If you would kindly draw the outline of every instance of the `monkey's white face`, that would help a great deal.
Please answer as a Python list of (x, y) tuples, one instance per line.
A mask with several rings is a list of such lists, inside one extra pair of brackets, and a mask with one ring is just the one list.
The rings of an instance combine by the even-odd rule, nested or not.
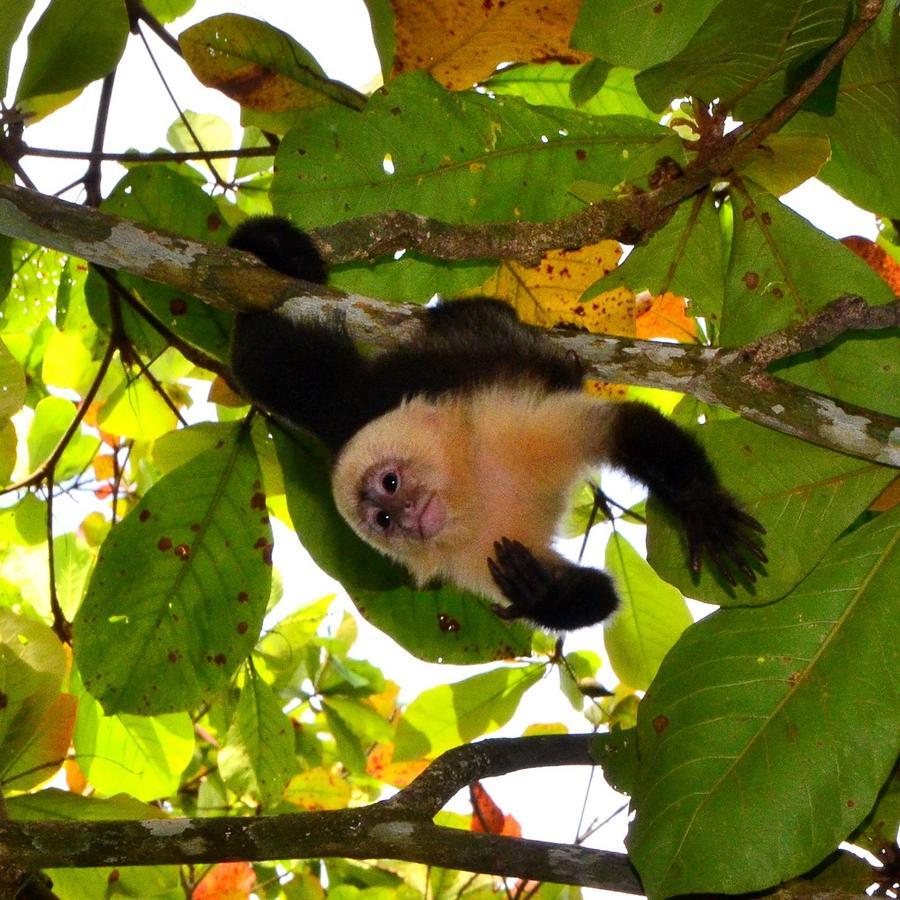
[(360, 482), (358, 492), (357, 515), (360, 523), (366, 531), (368, 539), (382, 546), (392, 545), (399, 541), (427, 541), (442, 531), (447, 521), (447, 509), (443, 499), (406, 461), (389, 459), (380, 461), (366, 470)]

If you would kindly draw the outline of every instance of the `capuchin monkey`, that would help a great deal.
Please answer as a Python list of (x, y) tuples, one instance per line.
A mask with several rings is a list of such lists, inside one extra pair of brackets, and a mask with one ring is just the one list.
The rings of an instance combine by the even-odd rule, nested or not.
[[(706, 454), (693, 438), (651, 407), (639, 402), (605, 402), (582, 393), (582, 367), (575, 356), (559, 351), (541, 331), (520, 322), (512, 309), (492, 299), (450, 301), (429, 310), (420, 336), (372, 358), (361, 354), (343, 328), (271, 312), (243, 312), (236, 317), (232, 355), (232, 370), (243, 392), (271, 413), (318, 436), (334, 454), (332, 489), (338, 510), (361, 539), (406, 566), (419, 586), (441, 578), (492, 599), (494, 612), (505, 619), (523, 618), (549, 629), (568, 630), (601, 622), (619, 603), (612, 580), (602, 571), (573, 564), (550, 547), (572, 485), (600, 463), (612, 464), (639, 481), (679, 519), (685, 532), (691, 568), (697, 573), (706, 554), (728, 583), (736, 585), (735, 569), (748, 581), (756, 580), (749, 558), (767, 562), (758, 537), (764, 530), (720, 484)], [(228, 242), (289, 276), (325, 284), (327, 269), (312, 240), (283, 218), (268, 217), (246, 220)]]

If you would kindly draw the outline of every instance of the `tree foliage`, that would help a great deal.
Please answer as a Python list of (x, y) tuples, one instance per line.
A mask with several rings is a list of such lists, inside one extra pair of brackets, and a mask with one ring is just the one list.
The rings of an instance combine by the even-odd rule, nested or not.
[[(898, 879), (897, 800), (900, 538), (900, 368), (897, 223), (900, 218), (900, 22), (893, 4), (869, 0), (675, 0), (638, 6), (616, 0), (431, 4), (366, 0), (385, 87), (365, 94), (329, 78), (298, 35), (228, 10), (184, 28), (193, 0), (76, 2), (52, 0), (36, 18), (27, 3), (0, 2), (0, 78), (6, 88), (14, 42), (28, 42), (22, 75), (2, 108), (0, 162), (0, 620), (0, 885), (44, 897), (48, 870), (57, 896), (324, 896), (490, 896), (502, 874), (510, 897), (576, 897), (579, 884), (664, 896), (776, 890), (787, 896), (855, 896)], [(500, 295), (533, 324), (580, 326), (553, 337), (586, 360), (601, 396), (637, 394), (662, 406), (703, 443), (725, 482), (767, 529), (768, 569), (750, 592), (736, 591), (710, 571), (692, 577), (679, 532), (659, 507), (600, 504), (607, 519), (647, 523), (647, 563), (620, 532), (606, 549), (624, 604), (603, 637), (613, 674), (599, 673), (599, 647), (578, 649), (495, 616), (484, 602), (449, 585), (422, 590), (353, 535), (334, 510), (323, 447), (250, 411), (227, 377), (231, 312), (292, 297), (308, 309), (343, 303), (355, 335), (378, 347), (415, 327), (416, 309), (434, 295)], [(592, 763), (631, 800), (628, 855), (537, 843), (476, 782), (517, 768)], [(227, 122), (183, 110), (157, 153), (103, 152), (123, 50), (153, 32), (199, 81), (240, 104), (243, 135), (234, 149)], [(332, 612), (332, 597), (302, 596), (271, 614), (293, 574), (277, 567), (287, 524), (363, 616), (422, 661), (491, 665), (400, 704), (398, 688), (356, 644), (356, 619)], [(243, 217), (274, 210), (310, 231), (332, 263), (335, 292), (279, 277), (220, 245)], [(79, 156), (75, 147), (29, 147), (29, 126), (65, 108), (95, 79), (104, 80), (82, 186), (84, 205), (67, 206), (28, 174), (35, 157)], [(827, 237), (780, 198), (814, 175), (880, 219), (879, 242)], [(572, 704), (595, 736), (542, 734), (475, 743), (506, 724), (535, 685), (555, 669), (561, 705)], [(598, 513), (591, 495), (576, 497), (566, 532), (582, 535)], [(472, 784), (472, 817), (439, 812), (456, 790)], [(881, 870), (836, 850), (846, 838), (881, 858)], [(693, 625), (685, 596), (719, 607)]]

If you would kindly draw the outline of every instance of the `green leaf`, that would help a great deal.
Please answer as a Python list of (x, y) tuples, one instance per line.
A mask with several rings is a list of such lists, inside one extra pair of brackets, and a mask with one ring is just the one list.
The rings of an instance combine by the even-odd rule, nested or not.
[[(230, 150), (234, 145), (234, 137), (231, 125), (219, 116), (209, 113), (200, 113), (189, 110), (185, 110), (168, 129), (166, 136), (169, 143), (175, 151), (189, 152)], [(197, 161), (213, 180), (216, 173), (227, 180), (232, 179), (235, 166), (235, 160), (221, 159), (212, 163)]]
[[(28, 433), (27, 442), (29, 454), (30, 468), (34, 470), (48, 459), (74, 418), (76, 410), (72, 402), (56, 396), (46, 396), (35, 407), (35, 414)], [(90, 463), (99, 448), (99, 440), (88, 436), (79, 429), (73, 435), (57, 465), (55, 474), (57, 481), (64, 481), (82, 472)]]
[(187, 713), (172, 713), (158, 716), (104, 715), (100, 705), (87, 694), (81, 694), (73, 743), (79, 765), (88, 781), (102, 794), (111, 795), (125, 793), (145, 802), (177, 793), (182, 773), (190, 762), (194, 751), (193, 726)]
[(656, 296), (668, 291), (691, 299), (690, 313), (717, 321), (721, 315), (724, 293), (724, 256), (718, 212), (711, 194), (701, 193), (691, 200), (680, 204), (669, 222), (645, 243), (634, 248), (623, 263), (588, 289), (583, 299), (588, 300), (603, 292), (624, 285), (636, 293), (645, 290)]
[(691, 574), (683, 537), (678, 523), (652, 499), (648, 505), (648, 561), (664, 580), (676, 585), (684, 595), (724, 605), (763, 604), (782, 597), (813, 569), (832, 544), (896, 476), (892, 469), (842, 455), (737, 418), (723, 421), (711, 421), (694, 432), (706, 448), (723, 485), (741, 500), (746, 510), (768, 528), (764, 540), (769, 561), (755, 585), (742, 584), (735, 589), (724, 583), (705, 557), (699, 578)]
[(54, 538), (53, 544), (54, 552), (54, 572), (59, 603), (68, 621), (75, 615), (84, 594), (94, 561), (94, 555), (82, 539), (73, 532), (67, 532)]
[[(749, 183), (733, 191), (734, 239), (726, 279), (726, 290), (720, 339), (724, 346), (738, 346), (807, 318), (843, 293), (858, 294), (874, 305), (887, 303), (894, 299), (890, 287), (858, 257), (770, 196)], [(867, 335), (850, 335), (820, 351), (801, 355), (772, 368), (780, 376), (808, 388), (868, 408), (900, 417), (900, 391), (897, 387), (900, 370), (900, 344), (891, 332), (882, 331)]]
[(270, 686), (251, 672), (242, 688), (235, 713), (218, 756), (219, 769), (229, 788), (239, 796), (250, 795), (256, 798), (263, 807), (269, 807), (278, 801), (291, 776), (298, 769), (294, 753), (294, 731), (290, 720), (282, 711), (282, 705)]
[(103, 430), (111, 434), (141, 440), (152, 441), (175, 428), (178, 421), (174, 412), (149, 380), (142, 377), (132, 379), (120, 370), (112, 370), (111, 375), (118, 379), (118, 384), (105, 399), (98, 418), (98, 423)]
[[(130, 170), (116, 185), (101, 207), (104, 211), (161, 229), (215, 243), (224, 242), (225, 231), (218, 209), (212, 198), (192, 179), (161, 165), (146, 165)], [(123, 284), (136, 291), (157, 319), (181, 337), (219, 359), (227, 360), (232, 316), (162, 285), (120, 273), (119, 278)], [(126, 306), (122, 311), (128, 333), (148, 356), (155, 357), (161, 349), (160, 338), (144, 321)], [(91, 313), (99, 323), (104, 323), (108, 315), (104, 292), (102, 305), (92, 298)]]
[(7, 484), (10, 479), (15, 468), (17, 459), (18, 437), (14, 426), (9, 418), (0, 418), (0, 484)]
[(329, 709), (338, 714), (352, 731), (368, 743), (380, 742), (387, 743), (393, 740), (394, 734), (394, 727), (387, 721), (369, 704), (356, 699), (330, 696), (323, 700), (323, 709)]
[(679, 590), (663, 581), (649, 565), (620, 534), (614, 534), (607, 544), (605, 568), (615, 581), (621, 605), (604, 629), (604, 642), (612, 666), (621, 681), (638, 690), (647, 690), (662, 661), (683, 632), (694, 621)]
[(144, 0), (143, 5), (157, 20), (164, 24), (168, 24), (191, 10), (195, 4), (195, 0)]
[(668, 0), (662, 3), (635, 4), (632, 0), (584, 0), (571, 39), (572, 48), (586, 51), (608, 63), (642, 69), (670, 59), (682, 50), (720, 0)]
[[(33, 739), (35, 732), (47, 713), (58, 700), (63, 678), (66, 672), (66, 658), (61, 644), (50, 628), (42, 623), (0, 608), (0, 744), (0, 782), (6, 782), (9, 777), (21, 772), (19, 760)], [(44, 777), (49, 777), (53, 771), (48, 771)]]
[[(587, 175), (611, 188), (624, 181), (638, 181), (650, 174), (660, 156), (684, 157), (678, 139), (670, 130), (641, 118), (625, 116), (599, 118), (572, 111), (533, 107), (516, 97), (493, 98), (475, 93), (457, 93), (445, 90), (421, 73), (395, 78), (389, 92), (376, 93), (362, 113), (336, 108), (310, 111), (302, 126), (287, 133), (279, 148), (272, 190), (273, 207), (303, 226), (339, 222), (364, 214), (399, 208), (453, 222), (544, 221), (582, 208), (568, 190), (570, 183)], [(540, 191), (530, 185), (545, 185)]]
[(335, 709), (324, 703), (322, 711), (335, 742), (338, 758), (352, 773), (361, 774), (365, 772), (366, 766), (366, 758), (360, 738), (350, 727), (348, 722)]
[(433, 757), (452, 747), (469, 742), (504, 725), (514, 714), (524, 693), (544, 676), (547, 667), (540, 665), (528, 665), (519, 667), (505, 666), (458, 682), (429, 689), (420, 694), (407, 708), (397, 727), (394, 761)]
[(30, 790), (47, 781), (60, 769), (67, 756), (72, 740), (78, 699), (73, 694), (59, 693), (46, 708), (17, 755), (14, 763), (7, 772), (1, 773), (5, 788), (13, 790)]
[[(13, 271), (12, 268), (12, 239), (5, 235), (0, 235), (0, 305), (2, 305), (2, 299), (6, 297), (11, 287)], [(0, 0), (0, 4), (4, 1)]]
[(209, 18), (183, 31), (178, 38), (185, 60), (201, 83), (221, 91), (247, 108), (276, 113), (338, 103), (358, 109), (366, 102), (361, 95), (339, 82), (329, 80), (310, 53), (286, 33), (262, 21), (238, 14), (226, 13)]
[(389, 0), (364, 0), (371, 21), (372, 33), (378, 55), (381, 70), (385, 81), (389, 79), (393, 65), (396, 42), (395, 33), (395, 21), (392, 7)]
[(22, 367), (9, 352), (4, 343), (0, 340), (0, 419), (10, 417), (21, 409), (25, 399), (26, 392), (25, 375)]
[(91, 352), (84, 344), (78, 335), (54, 330), (47, 345), (42, 364), (42, 377), (44, 385), (73, 390), (83, 396), (89, 387), (97, 369), (97, 364), (93, 359)]
[(34, 5), (33, 0), (0, 0), (0, 94), (6, 96), (10, 57), (12, 48), (19, 35), (25, 20)]
[(224, 687), (257, 638), (270, 593), (272, 535), (260, 482), (260, 473), (249, 435), (235, 426), (230, 437), (159, 480), (121, 523), (114, 527), (104, 542), (85, 598), (75, 620), (75, 656), (88, 690), (111, 712), (157, 713), (189, 708)]
[(8, 343), (10, 335), (17, 333), (29, 334), (39, 327), (54, 310), (54, 297), (47, 285), (55, 283), (62, 277), (63, 256), (55, 251), (17, 240), (12, 243), (12, 267), (13, 275), (10, 293), (0, 303), (3, 319), (4, 338)]
[(482, 599), (451, 584), (420, 590), (405, 586), (379, 591), (353, 587), (347, 588), (360, 613), (373, 625), (388, 634), (411, 654), (424, 661), (462, 664), (507, 659), (528, 654), (531, 646), (531, 629), (522, 623), (506, 621), (497, 616)]
[(602, 768), (604, 777), (608, 784), (620, 793), (632, 795), (639, 768), (637, 733), (636, 727), (626, 729), (616, 729), (596, 736), (592, 749), (592, 754)]
[(875, 211), (886, 217), (900, 218), (900, 180), (889, 175), (900, 158), (900, 117), (889, 112), (900, 108), (900, 73), (896, 61), (900, 48), (900, 28), (896, 24), (896, 9), (889, 2), (884, 7), (875, 25), (865, 33), (843, 62), (835, 116), (823, 117), (802, 110), (786, 125), (789, 131), (807, 132), (812, 131), (828, 136), (831, 144), (831, 157), (820, 174), (823, 181), (862, 208)]
[(738, 163), (737, 170), (739, 174), (754, 181), (775, 196), (780, 196), (797, 187), (809, 178), (816, 177), (831, 155), (830, 143), (827, 137), (810, 133), (774, 134), (762, 145)]
[(17, 105), (41, 96), (78, 90), (112, 71), (121, 57), (129, 31), (128, 15), (122, 0), (93, 0), (88, 5), (81, 0), (52, 0), (29, 35), (27, 57), (18, 90)]
[[(629, 852), (650, 895), (663, 896), (686, 893), (742, 893), (765, 888), (806, 871), (828, 854), (864, 818), (896, 760), (900, 727), (900, 696), (896, 674), (900, 669), (900, 647), (891, 624), (900, 621), (900, 508), (844, 537), (793, 594), (778, 603), (755, 609), (723, 609), (691, 627), (666, 659), (639, 709), (638, 736), (641, 764), (633, 798), (637, 815), (628, 838)], [(722, 853), (722, 835), (741, 853)]]
[(18, 821), (84, 821), (154, 819), (168, 818), (167, 814), (156, 805), (143, 803), (126, 794), (120, 794), (112, 798), (87, 797), (57, 788), (48, 788), (39, 792), (7, 798), (6, 802), (10, 819)]
[(692, 96), (709, 103), (716, 99), (739, 119), (755, 119), (769, 111), (785, 94), (787, 69), (808, 58), (837, 39), (844, 29), (849, 5), (847, 0), (801, 0), (795, 3), (785, 3), (780, 0), (763, 0), (750, 4), (742, 0), (721, 0), (678, 55), (640, 73), (636, 81), (641, 96), (652, 109), (662, 111), (675, 97)]
[(0, 510), (0, 546), (8, 546), (14, 544), (35, 545), (44, 543), (47, 539), (47, 503), (32, 492), (28, 492), (19, 501)]
[[(486, 87), (495, 94), (520, 97), (530, 104), (540, 106), (549, 106), (560, 109), (576, 109), (595, 116), (626, 115), (635, 116), (657, 122), (659, 116), (649, 109), (640, 98), (634, 84), (635, 69), (602, 66), (602, 78), (591, 90), (584, 84), (586, 77), (583, 73), (597, 67), (595, 61), (584, 66), (567, 65), (557, 62), (552, 62), (511, 67), (495, 75), (486, 83)], [(578, 84), (583, 89), (578, 104), (571, 98), (579, 75), (583, 76)]]

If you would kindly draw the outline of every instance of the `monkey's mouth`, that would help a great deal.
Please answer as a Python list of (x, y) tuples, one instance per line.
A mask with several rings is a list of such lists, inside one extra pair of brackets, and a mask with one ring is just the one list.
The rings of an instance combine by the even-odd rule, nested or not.
[(420, 537), (423, 541), (431, 538), (442, 530), (446, 522), (446, 514), (444, 505), (436, 493), (432, 493), (422, 507), (418, 518), (417, 527)]

